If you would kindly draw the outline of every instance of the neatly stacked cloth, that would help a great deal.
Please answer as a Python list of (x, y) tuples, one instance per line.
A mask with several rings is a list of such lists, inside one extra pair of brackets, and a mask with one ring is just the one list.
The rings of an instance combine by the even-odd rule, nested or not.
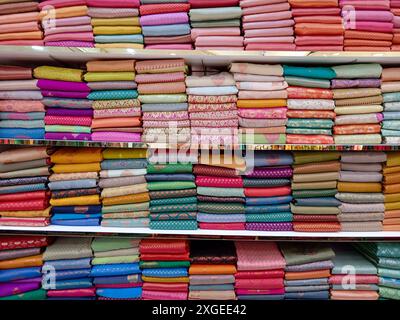
[(244, 188), (243, 183), (243, 178), (239, 175), (244, 172), (246, 164), (241, 155), (228, 153), (208, 153), (202, 152), (200, 157), (199, 164), (195, 165), (193, 171), (196, 177), (196, 181), (198, 198), (198, 214), (197, 218), (200, 229), (235, 230), (244, 230), (246, 221), (245, 210), (245, 197), (253, 194), (254, 189), (256, 194), (260, 189), (258, 188)]
[(254, 191), (254, 195), (246, 196), (245, 212), (246, 216), (246, 230), (279, 231), (292, 231), (292, 222), (293, 218), (290, 208), (290, 203), (292, 200), (290, 183), (293, 173), (291, 166), (293, 163), (293, 158), (291, 154), (286, 152), (256, 151), (246, 155), (246, 173), (243, 179), (243, 184), (245, 188), (249, 188), (248, 191)]
[(102, 220), (101, 225), (105, 227), (149, 227), (149, 194), (145, 177), (147, 170), (147, 161), (146, 156), (148, 152), (144, 149), (129, 149), (109, 148), (102, 151), (103, 159), (101, 166), (99, 186), (102, 188), (101, 194), (102, 202)]
[(334, 131), (336, 144), (381, 144), (380, 125), (383, 118), (381, 105), (383, 101), (380, 86), (380, 79), (382, 71), (381, 65), (377, 64), (351, 64), (332, 67), (336, 75), (332, 81), (333, 96), (335, 101), (335, 111), (336, 115)]
[(382, 126), (381, 132), (384, 143), (391, 144), (398, 144), (400, 141), (400, 73), (400, 68), (384, 68), (382, 73), (381, 81), (382, 79), (381, 87), (383, 98), (383, 104), (384, 108)]
[(90, 88), (83, 81), (84, 70), (49, 66), (41, 66), (34, 69), (34, 76), (39, 80), (37, 84), (40, 89), (43, 96), (43, 104), (47, 107), (45, 119), (45, 139), (54, 140), (91, 140), (91, 126), (93, 113), (91, 103), (87, 98), (90, 92)]
[(191, 135), (192, 135), (191, 142), (194, 144), (213, 145), (230, 144), (237, 143), (237, 132), (238, 122), (236, 106), (237, 97), (236, 95), (238, 91), (235, 85), (235, 81), (233, 77), (230, 73), (224, 72), (211, 75), (206, 75), (206, 70), (202, 75), (190, 76), (186, 77), (186, 82), (189, 104)]
[(46, 291), (41, 288), (42, 277), (41, 268), (43, 264), (42, 259), (42, 248), (47, 246), (49, 240), (44, 236), (2, 236), (0, 239), (0, 301), (5, 300), (42, 300), (46, 299)]
[(342, 23), (341, 10), (340, 11), (338, 0), (314, 0), (310, 1), (298, 0), (289, 0), (292, 9), (292, 13), (295, 21), (296, 46), (296, 50), (301, 51), (343, 51), (344, 33), (344, 28)]
[(44, 42), (46, 46), (75, 47), (94, 47), (94, 41), (93, 30), (88, 13), (87, 0), (72, 0), (68, 1), (62, 0), (46, 0), (39, 3), (41, 23), (44, 31)]
[(191, 36), (196, 49), (201, 50), (244, 50), (243, 43), (243, 38), (240, 27), (241, 21), (242, 11), (239, 5), (239, 0), (221, 0), (217, 1), (189, 0), (190, 6), (190, 10)]
[(179, 240), (143, 239), (140, 243), (140, 266), (142, 270), (143, 290), (142, 299), (147, 300), (187, 300), (188, 296), (188, 284), (189, 282), (188, 269), (190, 265), (189, 248), (189, 244), (187, 240)]
[(379, 295), (381, 299), (391, 299), (400, 300), (400, 247), (398, 242), (377, 242), (375, 243), (358, 243), (356, 246), (364, 255), (374, 263), (378, 270), (379, 282)]
[(369, 261), (348, 244), (346, 245), (338, 245), (334, 247), (335, 256), (333, 259), (334, 266), (331, 272), (332, 274), (329, 280), (331, 287), (331, 300), (379, 300), (378, 287), (379, 279), (377, 275), (377, 268)]
[(294, 34), (293, 27), (295, 23), (293, 19), (288, 0), (240, 0), (240, 5), (242, 9), (242, 27), (244, 31), (244, 42), (246, 50), (275, 50), (280, 51), (290, 50), (294, 51), (296, 47), (294, 43)]
[(171, 60), (150, 60), (137, 62), (135, 67), (137, 74), (135, 79), (138, 84), (139, 99), (142, 104), (143, 118), (143, 128), (144, 130), (142, 140), (149, 143), (153, 142), (164, 143), (189, 142), (190, 138), (190, 123), (188, 113), (185, 79), (185, 75), (187, 71), (187, 66), (183, 59), (173, 59)]
[(286, 263), (276, 243), (272, 242), (252, 242), (235, 241), (237, 257), (237, 272), (235, 275), (235, 289), (238, 300), (282, 300), (285, 294), (284, 281), (284, 271)]
[(382, 192), (382, 167), (385, 162), (387, 157), (385, 153), (376, 151), (378, 152), (343, 152), (341, 156), (341, 168), (338, 185), (338, 193), (335, 197), (341, 201), (339, 220), (341, 224), (342, 231), (381, 231), (385, 211), (384, 196)]
[(385, 205), (385, 214), (383, 222), (383, 231), (400, 231), (400, 152), (387, 152), (387, 160), (383, 168), (383, 189)]
[(390, 10), (390, 0), (370, 1), (346, 0), (339, 0), (342, 11), (343, 23), (345, 30), (344, 51), (390, 51), (392, 43), (394, 29), (393, 18), (393, 14)]
[(236, 82), (236, 86), (239, 91), (238, 95), (239, 99), (237, 103), (240, 132), (240, 142), (246, 144), (250, 144), (254, 143), (259, 144), (269, 143), (276, 144), (286, 144), (286, 133), (287, 111), (287, 93), (286, 89), (288, 85), (283, 77), (283, 69), (281, 65), (262, 65), (247, 63), (232, 63), (230, 70), (233, 75)]
[(140, 299), (142, 294), (142, 290), (141, 271), (139, 265), (139, 239), (121, 238), (95, 238), (91, 245), (94, 255), (92, 262), (91, 276), (96, 289), (96, 294), (99, 300), (133, 300)]
[(292, 144), (333, 144), (334, 142), (332, 135), (333, 120), (335, 117), (334, 108), (333, 93), (330, 87), (330, 80), (335, 78), (335, 73), (331, 67), (302, 67), (283, 65), (283, 74), (289, 86), (287, 89), (288, 95), (287, 105), (288, 105), (287, 137), (286, 142)]
[(88, 14), (91, 18), (91, 24), (93, 27), (94, 39), (96, 48), (128, 48), (143, 49), (143, 38), (139, 21), (139, 12), (140, 0), (86, 0), (88, 7)]
[(187, 4), (188, 0), (170, 0), (141, 0), (140, 13), (140, 23), (144, 37), (144, 41), (147, 49), (177, 49), (190, 50), (192, 49), (190, 33), (190, 28), (188, 12), (190, 8), (190, 4)]
[(190, 246), (190, 256), (191, 262), (189, 270), (189, 277), (190, 281), (189, 292), (189, 300), (236, 300), (234, 288), (237, 258), (233, 241), (205, 240), (191, 241)]
[(88, 237), (73, 238), (69, 237), (58, 237), (55, 242), (47, 247), (43, 255), (44, 264), (42, 269), (43, 277), (42, 287), (47, 290), (47, 298), (51, 300), (77, 300), (81, 299), (88, 300), (94, 300), (96, 295), (92, 280), (90, 276), (91, 264), (93, 254), (91, 248), (92, 238)]
[(294, 201), (290, 209), (294, 215), (294, 230), (302, 232), (335, 232), (340, 231), (340, 224), (337, 219), (340, 212), (339, 206), (341, 202), (335, 198), (339, 176), (340, 164), (340, 153), (336, 152), (308, 152), (294, 152), (294, 158), (292, 191)]
[(391, 51), (399, 51), (400, 49), (400, 2), (397, 0), (390, 0), (390, 11), (392, 12), (393, 16), (393, 21), (392, 19), (393, 27), (393, 35), (392, 42)]
[(38, 86), (38, 81), (33, 79), (32, 74), (32, 69), (27, 67), (11, 66), (4, 66), (0, 65), (0, 138), (35, 139), (44, 139), (44, 107), (41, 101), (42, 95)]
[(295, 243), (286, 242), (279, 245), (286, 262), (285, 275), (285, 299), (301, 299), (324, 300), (329, 299), (329, 279), (333, 265), (332, 260), (335, 254), (329, 244), (317, 243)]
[(93, 112), (92, 129), (92, 141), (98, 141), (137, 142), (141, 141), (141, 131), (142, 131), (140, 118), (141, 114), (140, 104), (138, 98), (137, 86), (135, 81), (135, 60), (125, 60), (111, 61), (89, 61), (86, 65), (88, 72), (83, 76), (91, 90), (88, 99), (92, 101)]
[(49, 172), (49, 159), (47, 147), (21, 147), (23, 148), (11, 149), (0, 152), (0, 225), (23, 226), (45, 226), (49, 224), (50, 209), (49, 204), (49, 195), (46, 184), (48, 180)]
[(54, 164), (52, 168), (53, 173), (50, 177), (49, 189), (52, 191), (51, 200), (53, 216), (50, 222), (55, 225), (84, 226), (99, 226), (101, 217), (100, 190), (98, 187), (98, 174), (100, 170), (100, 163), (103, 158), (100, 148), (80, 148), (63, 148), (58, 150), (51, 155), (51, 160)]
[(9, 45), (42, 46), (44, 45), (43, 38), (43, 34), (39, 25), (40, 19), (38, 5), (37, 1), (21, 0), (4, 0), (0, 2), (0, 45)]

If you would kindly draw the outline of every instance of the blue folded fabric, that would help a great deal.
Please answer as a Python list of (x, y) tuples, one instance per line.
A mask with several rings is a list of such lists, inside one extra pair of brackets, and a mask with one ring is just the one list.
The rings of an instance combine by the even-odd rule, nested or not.
[(150, 174), (146, 175), (146, 181), (150, 182), (151, 181), (195, 181), (195, 176), (192, 174)]
[(384, 137), (389, 137), (393, 136), (397, 137), (400, 136), (400, 130), (393, 130), (381, 129), (381, 135)]
[(172, 111), (184, 111), (188, 110), (188, 104), (186, 103), (174, 103), (156, 104), (152, 104), (148, 103), (150, 104), (144, 104), (141, 106), (142, 112), (153, 112)]
[(171, 24), (173, 25), (169, 25), (147, 26), (142, 26), (142, 32), (145, 37), (148, 36), (176, 36), (190, 34), (191, 32), (191, 28), (189, 24)]
[(400, 120), (400, 112), (383, 112), (384, 120)]
[(56, 277), (57, 281), (71, 279), (78, 279), (85, 278), (89, 277), (91, 270), (91, 268), (80, 268), (82, 269), (66, 270), (57, 270), (56, 273)]
[(247, 153), (246, 162), (246, 168), (255, 167), (276, 166), (293, 165), (293, 158), (292, 154), (287, 152), (273, 151), (258, 151), (251, 154), (249, 158)]
[(93, 283), (96, 284), (125, 284), (142, 282), (141, 275), (142, 274), (130, 274), (132, 275), (116, 276), (102, 276), (93, 278)]
[(392, 278), (383, 277), (379, 277), (379, 285), (392, 288), (399, 289), (400, 289), (400, 279)]
[(106, 159), (101, 162), (101, 168), (104, 170), (110, 170), (129, 169), (141, 169), (146, 168), (148, 163), (146, 159)]
[(89, 288), (93, 286), (92, 281), (88, 278), (77, 279), (73, 279), (59, 280), (56, 278), (55, 288), (53, 289), (59, 290), (74, 289), (85, 288)]
[(64, 220), (59, 220), (51, 218), (51, 224), (56, 225), (76, 226), (99, 226), (100, 224), (100, 220), (99, 218), (95, 219), (84, 219)]
[(134, 34), (130, 35), (96, 35), (95, 38), (95, 42), (98, 43), (143, 43), (143, 36), (140, 34)]
[(98, 289), (96, 290), (96, 294), (101, 297), (115, 299), (137, 299), (141, 298), (142, 294), (142, 288), (140, 287), (136, 287), (132, 288), (104, 288)]
[(261, 198), (253, 197), (246, 197), (246, 205), (252, 206), (253, 205), (273, 205), (289, 203), (293, 200), (293, 196), (280, 196), (276, 197), (259, 197)]
[(81, 258), (79, 259), (74, 259), (54, 260), (46, 261), (43, 266), (45, 269), (49, 268), (53, 268), (56, 270), (64, 270), (79, 269), (83, 269), (90, 268), (91, 266), (91, 258)]
[(283, 65), (283, 70), (284, 76), (296, 76), (308, 78), (321, 79), (326, 79), (330, 80), (335, 78), (336, 77), (336, 73), (335, 72), (332, 68), (328, 67), (301, 67), (295, 66)]
[(52, 216), (52, 220), (71, 220), (90, 219), (99, 219), (103, 216), (102, 215), (101, 213), (91, 214), (77, 214), (74, 213), (70, 214), (55, 214)]
[(317, 285), (324, 285), (329, 283), (328, 278), (319, 278), (317, 279), (313, 279), (295, 280), (285, 280), (284, 282), (285, 286), (298, 286)]
[(0, 270), (0, 283), (3, 282), (9, 282), (19, 280), (28, 279), (37, 277), (41, 277), (41, 267), (28, 267), (24, 268), (20, 268), (12, 269)]
[(0, 138), (5, 139), (44, 139), (45, 132), (44, 128), (25, 129), (21, 128), (0, 128)]
[(108, 227), (112, 227), (133, 228), (144, 228), (149, 226), (150, 220), (149, 218), (136, 218), (118, 219), (120, 218), (114, 219), (106, 218), (101, 221), (101, 226)]
[(48, 186), (50, 190), (63, 190), (76, 189), (95, 188), (97, 185), (97, 180), (95, 179), (76, 179), (78, 180), (57, 181), (50, 182), (49, 181)]
[(69, 214), (74, 213), (84, 214), (95, 213), (101, 213), (102, 211), (102, 206), (100, 205), (91, 205), (87, 206), (53, 206), (52, 208), (52, 212), (55, 213), (65, 213)]
[(341, 205), (342, 203), (334, 197), (323, 197), (319, 198), (303, 198), (297, 199), (295, 200), (295, 204), (301, 206), (309, 206), (314, 207), (312, 206), (319, 207), (337, 207)]
[(186, 277), (188, 276), (188, 272), (187, 268), (151, 268), (149, 269), (144, 269), (142, 272), (143, 276), (154, 277), (168, 278), (175, 277)]
[(282, 212), (286, 212), (290, 211), (290, 205), (288, 204), (282, 204), (278, 205), (273, 205), (253, 206), (246, 206), (245, 208), (245, 212), (246, 214), (251, 213), (271, 213)]
[(48, 177), (46, 176), (37, 176), (35, 177), (13, 178), (5, 179), (0, 179), (0, 187), (11, 186), (31, 184), (42, 183), (47, 183)]
[(47, 190), (46, 185), (45, 183), (35, 183), (37, 184), (19, 185), (12, 186), (6, 187), (2, 187), (0, 190), (0, 194), (20, 193), (27, 192), (40, 191)]
[(218, 284), (216, 285), (191, 285), (189, 286), (189, 290), (200, 291), (223, 291), (234, 290), (234, 285), (232, 284)]
[(327, 290), (325, 291), (305, 292), (299, 292), (285, 293), (285, 299), (302, 299), (321, 300), (325, 300), (329, 299), (329, 291)]
[(197, 221), (200, 222), (206, 222), (219, 223), (219, 222), (223, 223), (223, 222), (227, 223), (236, 222), (246, 222), (246, 218), (245, 214), (222, 214), (218, 213), (214, 214), (206, 213), (199, 212), (197, 215)]
[(283, 300), (285, 296), (283, 295), (239, 295), (237, 296), (238, 300)]
[(399, 102), (400, 100), (400, 93), (398, 92), (394, 92), (392, 93), (383, 93), (383, 99), (385, 103), (388, 102)]
[(92, 277), (95, 277), (106, 276), (104, 277), (113, 276), (129, 275), (141, 273), (141, 271), (139, 267), (139, 263), (122, 263), (120, 264), (113, 264), (105, 265), (107, 264), (101, 265), (95, 265), (92, 267), (91, 274)]

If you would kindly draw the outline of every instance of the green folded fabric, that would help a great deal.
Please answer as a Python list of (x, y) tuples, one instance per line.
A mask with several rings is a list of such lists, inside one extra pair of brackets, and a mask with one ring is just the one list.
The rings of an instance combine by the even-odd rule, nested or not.
[(287, 134), (295, 134), (314, 135), (327, 135), (331, 136), (332, 135), (332, 131), (329, 129), (321, 129), (303, 128), (287, 128), (286, 131)]
[(240, 19), (242, 15), (242, 11), (240, 7), (236, 6), (232, 7), (233, 6), (229, 7), (206, 8), (191, 9), (189, 12), (190, 20), (191, 22), (200, 21), (218, 21), (226, 19)]
[(99, 257), (93, 259), (92, 261), (92, 265), (109, 264), (128, 263), (134, 263), (139, 262), (140, 258), (139, 259), (139, 255), (128, 255), (130, 256), (125, 256), (107, 257), (103, 257), (99, 258)]
[(323, 162), (328, 161), (339, 160), (341, 155), (340, 152), (331, 152), (333, 151), (325, 152), (312, 152), (307, 151), (303, 152), (294, 152), (294, 164), (301, 164), (312, 163)]
[(168, 164), (149, 164), (147, 168), (147, 173), (150, 174), (163, 174), (182, 173), (192, 173), (193, 167), (194, 166), (190, 163), (183, 164), (179, 163), (170, 163)]
[(308, 128), (313, 129), (332, 128), (334, 124), (333, 120), (329, 119), (305, 119), (291, 118), (293, 119), (288, 119), (287, 124), (287, 130), (290, 128)]
[(141, 211), (145, 211), (149, 210), (149, 202), (145, 202), (141, 203), (129, 204), (118, 205), (106, 206), (102, 206), (102, 213), (115, 213), (124, 212)]
[(332, 270), (332, 274), (348, 274), (348, 266), (351, 265), (357, 275), (360, 274), (368, 275), (372, 274), (373, 275), (377, 274), (377, 270), (375, 266), (365, 257), (359, 253), (354, 249), (350, 247), (339, 246), (334, 248), (335, 256), (332, 260), (335, 267)]
[(283, 134), (239, 134), (239, 142), (242, 144), (285, 144), (286, 142), (286, 134), (281, 133)]
[(192, 203), (184, 204), (186, 203), (180, 204), (171, 204), (165, 205), (151, 206), (150, 209), (150, 213), (170, 212), (180, 212), (193, 211), (197, 211), (197, 201), (196, 203)]
[(189, 189), (197, 187), (195, 186), (197, 185), (193, 182), (189, 181), (158, 181), (154, 182), (148, 182), (147, 186), (149, 191), (166, 190), (172, 190)]
[(292, 213), (288, 212), (281, 212), (283, 213), (278, 213), (258, 214), (246, 214), (246, 222), (262, 222), (266, 223), (273, 222), (291, 222), (293, 221), (293, 217)]
[(285, 76), (285, 81), (291, 86), (309, 87), (318, 88), (325, 88), (329, 89), (330, 87), (330, 81), (328, 80), (317, 79), (313, 78), (309, 78), (294, 76)]
[(286, 265), (296, 265), (303, 264), (332, 259), (336, 255), (332, 249), (330, 244), (320, 243), (294, 243), (284, 242), (279, 245), (282, 252), (286, 261)]
[(400, 300), (400, 289), (389, 288), (387, 287), (379, 286), (379, 296), (387, 299)]
[(191, 21), (191, 27), (194, 28), (203, 28), (222, 27), (240, 27), (241, 23), (240, 19), (225, 19), (225, 20), (205, 21), (200, 21), (194, 22), (196, 21)]
[(140, 261), (140, 267), (141, 269), (160, 268), (177, 268), (190, 267), (190, 261)]
[(91, 127), (82, 126), (78, 126), (58, 125), (45, 125), (45, 131), (48, 132), (62, 132), (81, 133), (91, 133)]
[(368, 64), (352, 64), (336, 66), (332, 67), (333, 70), (337, 76), (334, 78), (345, 79), (376, 78), (380, 78), (382, 73), (382, 65), (375, 63)]
[(221, 197), (244, 197), (244, 189), (240, 188), (226, 188), (206, 187), (198, 187), (196, 192), (200, 195), (212, 196)]
[(138, 247), (139, 245), (140, 239), (118, 238), (114, 238), (106, 237), (102, 238), (96, 237), (93, 241), (91, 246), (93, 251), (108, 251), (120, 249), (124, 249)]
[(400, 270), (394, 269), (384, 268), (378, 267), (378, 275), (382, 277), (386, 277), (391, 278), (400, 279)]
[(150, 200), (150, 204), (152, 207), (155, 206), (163, 205), (176, 204), (182, 204), (197, 203), (197, 198), (195, 197), (184, 197), (180, 198), (172, 198), (160, 199), (156, 199)]
[(167, 230), (197, 230), (197, 221), (195, 220), (168, 220), (166, 221), (150, 221), (150, 229)]
[(46, 300), (47, 298), (47, 291), (43, 289), (40, 289), (36, 290), (19, 294), (11, 295), (13, 296), (0, 297), (0, 300), (6, 300), (4, 301), (11, 300)]
[(368, 252), (375, 257), (399, 258), (400, 258), (400, 243), (396, 242), (369, 242), (367, 243), (361, 243), (357, 244), (357, 247), (361, 248), (366, 251)]
[(245, 213), (245, 209), (244, 204), (240, 203), (219, 203), (203, 202), (199, 202), (198, 205), (198, 210), (199, 212), (210, 213), (225, 213), (238, 214), (242, 213), (243, 214)]
[(337, 189), (323, 189), (319, 190), (292, 190), (292, 194), (293, 198), (307, 198), (324, 197), (328, 197), (335, 196), (337, 193)]

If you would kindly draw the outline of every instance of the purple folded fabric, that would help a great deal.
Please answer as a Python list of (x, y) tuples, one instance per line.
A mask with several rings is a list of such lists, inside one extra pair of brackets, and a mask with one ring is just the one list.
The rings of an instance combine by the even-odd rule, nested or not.
[(334, 267), (333, 261), (329, 260), (322, 260), (324, 261), (320, 261), (302, 264), (287, 266), (286, 265), (285, 271), (290, 272), (299, 272), (317, 270), (330, 269)]
[(82, 16), (78, 17), (74, 17), (57, 19), (53, 19), (49, 20), (47, 19), (43, 20), (42, 24), (43, 28), (46, 28), (50, 20), (52, 25), (52, 26), (57, 27), (80, 25), (92, 24), (91, 23), (91, 17), (87, 16)]
[(380, 88), (381, 84), (381, 80), (379, 79), (335, 79), (331, 80), (331, 89), (350, 88)]
[(293, 230), (292, 223), (288, 222), (290, 223), (246, 223), (246, 227), (245, 225), (246, 230), (261, 231), (291, 231)]
[(45, 135), (45, 139), (50, 140), (81, 140), (90, 141), (91, 139), (91, 134), (87, 133), (73, 133), (55, 132), (46, 132)]
[(281, 166), (283, 167), (267, 168), (256, 168), (251, 171), (252, 172), (246, 173), (246, 177), (255, 178), (291, 178), (293, 175), (293, 169), (289, 166)]
[(11, 282), (9, 283), (4, 283), (0, 284), (0, 297), (2, 297), (14, 295), (39, 289), (41, 286), (40, 281), (39, 283), (35, 282), (21, 283), (15, 283)]
[(136, 89), (137, 87), (137, 83), (133, 81), (100, 81), (98, 82), (89, 82), (88, 85), (90, 89), (95, 90), (107, 90), (126, 89)]
[(188, 23), (189, 19), (189, 18), (186, 12), (181, 12), (177, 13), (173, 13), (159, 14), (147, 15), (140, 17), (140, 24), (143, 26), (156, 25), (160, 25), (179, 24)]
[(87, 47), (94, 48), (95, 46), (93, 42), (79, 41), (45, 41), (45, 45), (48, 46), (70, 47)]
[(65, 98), (82, 99), (86, 99), (89, 93), (90, 92), (71, 92), (65, 91), (45, 90), (41, 90), (42, 95), (45, 97), (52, 97)]
[(60, 91), (65, 92), (63, 91), (74, 92), (90, 92), (90, 89), (87, 84), (83, 82), (79, 82), (61, 81), (55, 80), (39, 79), (37, 83), (37, 85), (41, 90), (48, 91)]
[(89, 117), (93, 117), (93, 110), (91, 109), (77, 109), (59, 108), (48, 108), (46, 112), (46, 115), (51, 116), (76, 116)]
[(26, 248), (28, 249), (24, 249), (8, 250), (0, 251), (0, 261), (9, 260), (23, 257), (30, 256), (38, 255), (40, 252), (40, 248)]
[(105, 131), (107, 132), (95, 132), (91, 133), (92, 141), (103, 141), (122, 142), (141, 142), (141, 134), (139, 133), (117, 132)]

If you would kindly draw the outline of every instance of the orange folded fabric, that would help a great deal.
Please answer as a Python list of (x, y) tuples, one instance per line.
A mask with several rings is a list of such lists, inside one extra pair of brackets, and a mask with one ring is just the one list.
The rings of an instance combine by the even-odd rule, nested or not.
[(101, 128), (122, 127), (137, 127), (141, 125), (140, 118), (138, 117), (118, 117), (114, 118), (93, 118), (91, 127), (94, 128)]
[(313, 163), (298, 165), (293, 166), (293, 173), (299, 174), (302, 173), (310, 173), (331, 172), (336, 172), (340, 171), (341, 166), (340, 161), (326, 161), (328, 162), (314, 163)]
[(146, 202), (150, 201), (149, 193), (147, 192), (143, 193), (128, 195), (105, 198), (102, 201), (103, 205), (107, 206), (108, 205), (116, 205), (133, 203), (137, 203)]
[(295, 23), (320, 23), (325, 24), (323, 23), (330, 24), (341, 24), (343, 19), (339, 16), (330, 16), (322, 15), (320, 16), (302, 16), (294, 17)]
[(122, 72), (135, 71), (135, 60), (109, 60), (105, 61), (90, 61), (86, 63), (86, 67), (88, 72), (109, 72), (118, 71)]
[(307, 279), (326, 278), (331, 276), (330, 271), (329, 269), (325, 269), (323, 270), (304, 271), (300, 272), (286, 272), (285, 275), (285, 279), (288, 280), (302, 280)]
[(388, 185), (384, 185), (383, 189), (384, 191), (384, 193), (392, 193), (390, 194), (396, 193), (400, 193), (400, 184), (392, 184)]
[(378, 300), (379, 298), (379, 294), (375, 291), (369, 291), (349, 290), (331, 290), (331, 299), (334, 300)]
[(400, 173), (400, 166), (397, 166), (393, 167), (384, 167), (383, 169), (383, 173), (384, 175), (394, 173)]
[(39, 13), (35, 12), (31, 12), (29, 13), (25, 13), (6, 15), (0, 15), (0, 25), (6, 24), (21, 23), (29, 22), (34, 21), (40, 21), (40, 18)]
[(87, 6), (74, 6), (72, 7), (66, 7), (54, 9), (47, 10), (43, 10), (40, 12), (40, 16), (41, 20), (45, 20), (49, 18), (50, 17), (57, 17), (57, 19), (64, 18), (83, 16), (87, 16), (88, 14), (88, 10)]
[(346, 30), (345, 33), (345, 39), (365, 39), (367, 40), (374, 39), (372, 40), (391, 41), (393, 37), (394, 36), (390, 33), (386, 33), (372, 32), (364, 31)]
[(289, 4), (290, 4), (292, 8), (321, 8), (338, 7), (338, 0), (289, 0)]
[(383, 225), (400, 225), (400, 218), (392, 218), (386, 219), (386, 217), (383, 221)]
[(334, 126), (334, 134), (366, 134), (379, 133), (381, 132), (381, 128), (380, 124), (356, 124), (354, 125), (348, 125)]
[(341, 192), (355, 192), (355, 190), (359, 193), (367, 193), (382, 192), (382, 187), (380, 183), (368, 183), (348, 182), (343, 182), (339, 181), (337, 185), (338, 191)]
[(389, 211), (385, 211), (385, 216), (384, 214), (385, 219), (398, 218), (400, 218), (400, 210), (387, 210)]
[(345, 46), (344, 49), (344, 51), (351, 51), (356, 52), (354, 51), (365, 52), (382, 52), (391, 51), (391, 48), (389, 47), (383, 47), (365, 46), (366, 47), (360, 46)]
[(189, 270), (189, 274), (192, 275), (209, 275), (224, 274), (226, 275), (231, 274), (235, 274), (237, 271), (235, 265), (223, 264), (217, 264), (213, 265), (209, 264), (191, 264)]
[(10, 24), (6, 24), (1, 26), (0, 30), (0, 34), (9, 33), (25, 32), (40, 31), (39, 25), (37, 21), (36, 21), (31, 22), (18, 23)]
[(331, 111), (320, 110), (319, 109), (317, 113), (315, 110), (288, 110), (286, 115), (290, 118), (308, 118), (329, 119), (334, 119), (335, 117), (335, 112)]
[(42, 254), (38, 255), (26, 257), (9, 260), (0, 261), (0, 270), (10, 269), (19, 268), (30, 267), (41, 266), (43, 265)]
[(30, 32), (26, 32), (8, 33), (0, 34), (0, 41), (7, 40), (11, 40), (9, 39), (16, 40), (41, 40), (43, 36), (41, 31), (34, 31)]
[(240, 108), (262, 108), (281, 107), (286, 107), (287, 105), (287, 100), (285, 99), (269, 99), (267, 100), (238, 100), (237, 103), (237, 107)]
[(344, 45), (347, 46), (369, 46), (386, 47), (390, 47), (392, 43), (391, 41), (374, 40), (360, 39), (345, 39), (344, 41)]
[(299, 232), (337, 232), (341, 231), (341, 227), (340, 223), (336, 222), (293, 222), (293, 227), (294, 231)]
[(313, 23), (296, 23), (295, 28), (295, 34), (298, 35), (343, 35), (344, 33), (344, 29), (342, 25), (340, 24), (333, 24)]
[(400, 224), (398, 225), (383, 225), (383, 229), (381, 230), (386, 231), (400, 231)]
[(393, 173), (384, 175), (384, 183), (387, 184), (395, 184), (400, 183), (400, 172), (396, 173)]

